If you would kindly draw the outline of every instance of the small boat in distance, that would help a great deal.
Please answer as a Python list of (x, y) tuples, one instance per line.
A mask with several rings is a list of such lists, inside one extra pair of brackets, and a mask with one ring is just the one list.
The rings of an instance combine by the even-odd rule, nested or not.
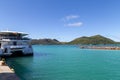
[(0, 34), (0, 56), (3, 57), (7, 57), (12, 56), (10, 57), (15, 56), (28, 56), (33, 55), (33, 54), (32, 45), (31, 47), (30, 42), (31, 40), (25, 36), (29, 35), (27, 34), (22, 32), (8, 31), (1, 31)]

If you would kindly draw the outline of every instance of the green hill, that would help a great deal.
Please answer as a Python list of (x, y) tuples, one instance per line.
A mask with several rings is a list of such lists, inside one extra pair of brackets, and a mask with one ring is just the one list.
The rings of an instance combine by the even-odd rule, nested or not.
[(50, 45), (55, 44), (61, 44), (58, 40), (54, 39), (33, 39), (31, 42), (31, 44), (34, 44), (32, 45), (37, 44)]
[(81, 37), (73, 40), (73, 41), (67, 43), (70, 44), (114, 44), (116, 42), (112, 40), (103, 36), (99, 35), (94, 35), (96, 36), (86, 37)]

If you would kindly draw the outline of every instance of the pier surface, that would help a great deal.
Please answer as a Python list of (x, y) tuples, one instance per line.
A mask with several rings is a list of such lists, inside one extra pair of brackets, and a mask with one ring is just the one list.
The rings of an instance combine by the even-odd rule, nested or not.
[(10, 67), (6, 65), (3, 61), (0, 61), (0, 80), (20, 80), (12, 69), (10, 69)]
[(116, 47), (106, 46), (81, 46), (81, 49), (95, 49), (108, 50), (120, 50), (120, 47)]

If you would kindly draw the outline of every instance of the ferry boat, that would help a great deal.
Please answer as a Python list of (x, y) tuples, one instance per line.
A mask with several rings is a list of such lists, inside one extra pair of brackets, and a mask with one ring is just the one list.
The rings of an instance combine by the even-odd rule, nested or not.
[(4, 56), (2, 57), (6, 56), (4, 57), (9, 56), (26, 56), (33, 55), (33, 54), (32, 45), (31, 47), (30, 42), (31, 40), (27, 37), (26, 37), (28, 34), (22, 32), (8, 31), (0, 31), (0, 55), (1, 57)]

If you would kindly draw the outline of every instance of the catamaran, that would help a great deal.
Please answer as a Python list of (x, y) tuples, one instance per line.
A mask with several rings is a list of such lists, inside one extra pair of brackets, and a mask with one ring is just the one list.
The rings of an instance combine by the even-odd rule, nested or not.
[(0, 34), (0, 56), (22, 56), (33, 55), (33, 50), (31, 44), (30, 46), (30, 42), (31, 40), (27, 37), (26, 37), (28, 34), (22, 32), (8, 31), (1, 31)]

